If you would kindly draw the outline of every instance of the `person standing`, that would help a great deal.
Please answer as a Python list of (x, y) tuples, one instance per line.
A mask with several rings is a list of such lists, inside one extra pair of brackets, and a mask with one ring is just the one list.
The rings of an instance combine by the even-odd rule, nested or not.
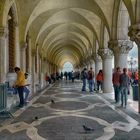
[(112, 79), (114, 90), (114, 95), (116, 96), (114, 96), (116, 103), (119, 103), (120, 99), (120, 94), (119, 90), (120, 84), (120, 76), (121, 74), (120, 67), (117, 67), (113, 74)]
[(88, 72), (88, 78), (89, 88), (89, 92), (93, 92), (93, 91), (94, 79), (93, 81), (94, 77), (94, 73), (91, 67), (90, 70)]
[(87, 74), (87, 69), (85, 67), (81, 73), (81, 79), (83, 83), (82, 87), (82, 91), (86, 91), (86, 86)]
[(25, 103), (28, 103), (29, 102), (28, 99), (30, 91), (29, 88), (30, 84), (30, 80), (28, 76), (29, 76), (28, 73), (25, 73), (26, 85), (24, 88), (24, 92), (25, 94), (24, 99)]
[(99, 92), (100, 87), (102, 91), (103, 81), (103, 71), (101, 70), (100, 69), (96, 77), (97, 85), (97, 92)]
[(20, 102), (18, 106), (19, 107), (23, 107), (24, 105), (24, 95), (23, 97), (25, 82), (25, 76), (23, 71), (22, 70), (21, 71), (19, 67), (15, 67), (14, 70), (17, 75), (17, 78), (13, 86), (15, 88), (17, 88), (18, 93), (20, 101)]
[(124, 104), (126, 108), (127, 104), (127, 96), (129, 88), (129, 85), (130, 79), (127, 73), (127, 68), (123, 68), (123, 72), (120, 76), (120, 80), (119, 78), (120, 82), (120, 86), (121, 100), (121, 106), (124, 106)]

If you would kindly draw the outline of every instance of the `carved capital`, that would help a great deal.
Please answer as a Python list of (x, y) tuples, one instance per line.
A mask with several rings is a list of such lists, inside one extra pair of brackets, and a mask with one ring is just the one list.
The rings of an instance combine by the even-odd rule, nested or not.
[(0, 27), (0, 37), (2, 37), (6, 38), (8, 34), (8, 29), (5, 27)]
[(101, 56), (97, 54), (96, 57), (95, 61), (96, 59), (96, 62), (101, 62), (102, 61)]
[(98, 51), (99, 56), (100, 55), (102, 59), (112, 59), (113, 55), (113, 53), (110, 49), (106, 48), (100, 48)]
[(26, 42), (21, 42), (20, 44), (22, 50), (23, 48), (23, 50), (27, 48), (27, 43)]
[(129, 36), (131, 41), (135, 41), (138, 46), (140, 46), (140, 24), (136, 24), (129, 27), (128, 37)]
[(129, 52), (133, 47), (133, 42), (129, 40), (112, 40), (114, 41), (109, 41), (108, 44), (109, 48), (115, 53), (121, 53), (125, 54)]

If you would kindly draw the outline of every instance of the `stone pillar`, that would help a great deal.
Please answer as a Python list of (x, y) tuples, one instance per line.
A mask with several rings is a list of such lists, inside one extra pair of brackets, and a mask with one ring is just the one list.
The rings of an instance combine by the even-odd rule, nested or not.
[(91, 67), (93, 68), (94, 74), (95, 72), (95, 64), (94, 60), (92, 60), (90, 66)]
[(15, 52), (16, 56), (15, 60), (16, 58), (15, 62), (16, 60), (15, 65), (16, 66), (20, 67), (20, 51), (19, 38), (19, 28), (18, 24), (15, 23), (15, 48), (16, 54)]
[(31, 66), (32, 72), (31, 71), (32, 74), (32, 92), (35, 93), (35, 56), (36, 52), (37, 51), (33, 50), (31, 51), (31, 55), (32, 67)]
[(113, 55), (112, 51), (106, 48), (107, 49), (99, 49), (98, 52), (102, 59), (103, 63), (103, 93), (111, 93), (113, 91), (112, 82), (112, 61)]
[(116, 40), (114, 41), (110, 41), (109, 44), (109, 48), (113, 51), (114, 55), (114, 67), (118, 67), (118, 65), (121, 69), (126, 68), (127, 68), (127, 59), (129, 51), (133, 48), (133, 42), (129, 40)]
[(23, 71), (27, 70), (26, 69), (26, 51), (27, 43), (26, 42), (22, 42), (20, 48), (20, 58), (21, 66), (20, 66)]
[(140, 24), (136, 24), (131, 26), (130, 25), (128, 34), (129, 36), (131, 41), (135, 41), (138, 47), (138, 72), (139, 78), (138, 82), (139, 92), (138, 90), (139, 94), (138, 109), (139, 114), (140, 112)]
[(100, 56), (96, 56), (95, 61), (95, 74), (96, 76), (101, 68), (102, 70), (102, 60)]
[(1, 83), (5, 82), (6, 78), (6, 61), (8, 61), (6, 57), (6, 43), (7, 29), (3, 27), (0, 27), (0, 83)]
[(28, 56), (28, 60), (26, 60), (26, 63), (28, 61), (28, 64), (25, 65), (28, 65), (27, 70), (28, 73), (31, 73), (32, 69), (31, 71), (32, 61), (32, 57), (31, 59), (32, 55), (31, 44), (31, 38), (28, 34), (28, 41), (27, 39), (28, 47), (29, 48), (26, 48), (28, 52), (27, 54)]

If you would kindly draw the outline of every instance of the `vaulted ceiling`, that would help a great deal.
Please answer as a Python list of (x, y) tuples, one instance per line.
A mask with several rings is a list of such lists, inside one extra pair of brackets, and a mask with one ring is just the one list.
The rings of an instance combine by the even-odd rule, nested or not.
[[(131, 0), (122, 0), (124, 1), (118, 0), (16, 0), (19, 15), (20, 41), (25, 40), (28, 32), (31, 38), (31, 43), (32, 49), (38, 49), (39, 53), (45, 57), (51, 62), (61, 67), (66, 61), (70, 61), (74, 66), (80, 65), (83, 60), (88, 58), (93, 55), (97, 51), (96, 44), (100, 47), (102, 47), (104, 38), (103, 34), (105, 29), (108, 37), (111, 39), (114, 22), (113, 20), (115, 15), (114, 12), (116, 12), (116, 17), (118, 9), (119, 11), (119, 6), (122, 1), (128, 9), (133, 9), (133, 4)], [(117, 17), (115, 21), (117, 23)]]

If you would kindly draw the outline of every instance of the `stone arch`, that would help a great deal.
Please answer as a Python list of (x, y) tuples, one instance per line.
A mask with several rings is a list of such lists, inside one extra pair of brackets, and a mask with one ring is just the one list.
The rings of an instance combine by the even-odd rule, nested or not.
[[(134, 23), (135, 19), (133, 7), (131, 0), (116, 0), (118, 1), (114, 1), (114, 8), (112, 22), (111, 35), (111, 39), (109, 40), (116, 40), (117, 38), (117, 31), (118, 27), (117, 29), (118, 24), (118, 20), (121, 20), (119, 18), (120, 14), (119, 16), (120, 8), (120, 6), (121, 8), (123, 4), (123, 8), (124, 6), (126, 11), (127, 9), (128, 14), (127, 18), (129, 15), (130, 22), (131, 24)], [(127, 27), (128, 29), (128, 25), (127, 23)]]
[(123, 39), (125, 39), (123, 40), (128, 39), (128, 34), (127, 36), (128, 32), (128, 27), (130, 23), (130, 17), (127, 9), (124, 3), (123, 2), (122, 0), (120, 3), (118, 14), (117, 29), (117, 39), (122, 40)]
[(12, 1), (6, 0), (4, 0), (6, 1), (2, 3), (4, 3), (2, 10), (3, 10), (2, 13), (2, 17), (1, 26), (6, 27), (7, 23), (7, 17), (10, 9), (12, 9), (13, 17), (14, 17), (14, 21), (17, 25), (18, 23), (18, 16), (17, 12), (18, 14), (17, 10), (17, 6), (15, 0), (10, 0)]

